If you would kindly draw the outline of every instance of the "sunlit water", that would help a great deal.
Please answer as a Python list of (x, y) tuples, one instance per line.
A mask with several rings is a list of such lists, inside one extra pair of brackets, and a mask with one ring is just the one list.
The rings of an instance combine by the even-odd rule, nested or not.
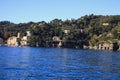
[(21, 47), (0, 47), (0, 80), (120, 80), (120, 53), (118, 52), (102, 51), (86, 50), (68, 49), (50, 48), (39, 48)]

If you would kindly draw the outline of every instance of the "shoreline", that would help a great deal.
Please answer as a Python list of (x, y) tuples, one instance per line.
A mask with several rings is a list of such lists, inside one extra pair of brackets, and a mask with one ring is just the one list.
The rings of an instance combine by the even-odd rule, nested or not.
[[(44, 47), (32, 46), (18, 46), (6, 45), (0, 45), (0, 47), (4, 47), (2, 46), (9, 47), (23, 47), (21, 48), (25, 47), (36, 48), (57, 48), (62, 49), (66, 48), (69, 49), (73, 49), (86, 50), (93, 50), (106, 51), (115, 51), (113, 50), (109, 50), (101, 49), (97, 49), (93, 47), (94, 48), (88, 48), (82, 47), (84, 48), (79, 48), (67, 47)], [(117, 50), (116, 51), (120, 52), (120, 48)]]

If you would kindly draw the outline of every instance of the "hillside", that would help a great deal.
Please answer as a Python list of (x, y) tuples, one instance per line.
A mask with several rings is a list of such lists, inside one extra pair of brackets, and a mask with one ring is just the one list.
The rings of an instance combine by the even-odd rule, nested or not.
[[(20, 32), (22, 36), (26, 35), (26, 31), (30, 31), (32, 34), (32, 36), (30, 36), (28, 42), (29, 42), (29, 46), (49, 47), (56, 47), (57, 42), (60, 42), (60, 40), (62, 44), (60, 47), (80, 48), (83, 48), (84, 45), (89, 46), (96, 46), (103, 42), (107, 42), (114, 43), (116, 42), (119, 46), (120, 44), (120, 15), (112, 15), (106, 16), (100, 15), (96, 15), (90, 14), (92, 15), (86, 15), (80, 18), (76, 19), (67, 20), (63, 21), (59, 19), (55, 19), (47, 23), (43, 21), (35, 23), (36, 22), (22, 23), (17, 24), (7, 21), (1, 21), (0, 24), (0, 37), (4, 39), (5, 42), (9, 37), (16, 36), (17, 36), (17, 33)], [(60, 39), (58, 40), (53, 40), (53, 37), (55, 37), (55, 36)], [(56, 45), (53, 45), (54, 44)]]

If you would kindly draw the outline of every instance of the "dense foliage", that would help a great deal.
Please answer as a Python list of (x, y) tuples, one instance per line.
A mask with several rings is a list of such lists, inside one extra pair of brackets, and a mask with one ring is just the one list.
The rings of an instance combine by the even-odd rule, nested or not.
[[(6, 40), (10, 37), (13, 36), (17, 36), (18, 31), (19, 32), (23, 35), (22, 36), (26, 35), (26, 31), (30, 30), (32, 34), (33, 35), (29, 37), (29, 42), (28, 40), (30, 46), (48, 47), (53, 47), (53, 45), (55, 42), (53, 41), (53, 37), (56, 36), (60, 37), (60, 40), (61, 38), (63, 44), (62, 47), (71, 47), (75, 48), (75, 47), (79, 48), (83, 48), (83, 45), (96, 45), (102, 41), (109, 41), (114, 42), (115, 40), (119, 41), (120, 39), (120, 15), (109, 15), (111, 16), (96, 15), (90, 14), (92, 15), (86, 15), (80, 18), (75, 20), (76, 19), (67, 20), (63, 21), (59, 19), (55, 19), (47, 23), (43, 21), (35, 23), (34, 22), (24, 23), (15, 24), (8, 21), (1, 21), (0, 24), (0, 37)], [(64, 30), (69, 30), (70, 32), (68, 33), (64, 33)]]

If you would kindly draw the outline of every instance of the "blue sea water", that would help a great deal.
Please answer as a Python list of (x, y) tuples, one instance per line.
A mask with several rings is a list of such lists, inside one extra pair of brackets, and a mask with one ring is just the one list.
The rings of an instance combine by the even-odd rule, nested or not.
[(0, 48), (0, 80), (120, 80), (120, 52), (105, 51), (91, 50), (84, 50), (72, 49), (62, 48), (64, 49), (58, 48), (40, 48), (22, 47), (7, 47), (3, 46), (1, 47)]

